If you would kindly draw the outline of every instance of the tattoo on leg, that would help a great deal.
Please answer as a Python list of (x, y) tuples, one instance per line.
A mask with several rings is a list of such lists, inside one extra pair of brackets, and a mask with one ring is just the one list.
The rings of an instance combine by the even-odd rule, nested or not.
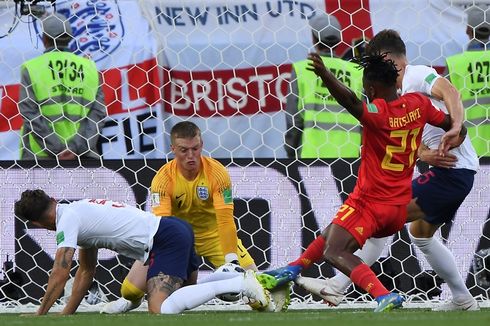
[(184, 280), (178, 277), (167, 275), (160, 272), (157, 276), (153, 277), (147, 281), (147, 287), (148, 295), (151, 296), (160, 292), (167, 297), (182, 286)]

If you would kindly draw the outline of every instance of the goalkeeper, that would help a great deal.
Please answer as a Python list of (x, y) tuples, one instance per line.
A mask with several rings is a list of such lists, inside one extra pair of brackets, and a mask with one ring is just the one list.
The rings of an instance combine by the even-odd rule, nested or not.
[[(207, 259), (215, 268), (229, 262), (239, 265), (246, 269), (257, 270), (254, 260), (238, 238), (233, 213), (234, 209), (230, 176), (225, 167), (216, 160), (202, 155), (203, 143), (200, 130), (197, 125), (189, 121), (185, 121), (176, 124), (171, 130), (171, 149), (175, 158), (160, 169), (152, 180), (151, 189), (151, 198), (152, 212), (158, 216), (177, 216), (191, 224), (195, 237), (195, 249), (197, 254)], [(122, 298), (110, 303), (103, 308), (102, 312), (109, 313), (121, 313), (134, 309), (140, 305), (146, 291), (146, 282), (145, 278), (147, 267), (141, 262), (135, 261), (129, 273), (123, 282), (121, 289)]]

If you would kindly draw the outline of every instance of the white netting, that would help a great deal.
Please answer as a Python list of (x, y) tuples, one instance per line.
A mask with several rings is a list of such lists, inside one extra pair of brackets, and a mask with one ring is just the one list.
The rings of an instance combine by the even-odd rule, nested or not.
[[(70, 48), (80, 54), (89, 55), (102, 73), (107, 113), (98, 146), (103, 161), (47, 162), (20, 162), (19, 158), (21, 118), (17, 106), (22, 63), (41, 54), (44, 50), (40, 37), (40, 22), (33, 15), (20, 15), (21, 8), (10, 1), (0, 1), (0, 188), (0, 264), (0, 311), (31, 311), (43, 295), (56, 247), (53, 232), (30, 228), (13, 216), (13, 203), (25, 188), (42, 188), (57, 199), (68, 201), (84, 198), (108, 198), (133, 204), (149, 211), (148, 190), (152, 177), (169, 156), (169, 129), (180, 120), (193, 120), (203, 131), (205, 153), (221, 160), (228, 168), (232, 179), (235, 202), (235, 215), (240, 237), (261, 270), (278, 267), (296, 258), (322, 228), (328, 224), (354, 185), (359, 161), (353, 159), (301, 160), (287, 159), (284, 144), (286, 121), (285, 106), (292, 62), (304, 59), (312, 49), (311, 34), (307, 21), (316, 9), (334, 14), (341, 21), (343, 42), (337, 52), (338, 56), (358, 48), (360, 39), (367, 39), (384, 28), (397, 29), (406, 42), (410, 63), (431, 65), (443, 72), (446, 57), (463, 51), (467, 42), (464, 6), (474, 1), (380, 1), (305, 0), (301, 1), (234, 1), (228, 0), (198, 1), (151, 0), (139, 1), (79, 1), (57, 0), (55, 10), (69, 17), (75, 39)], [(490, 160), (481, 157), (481, 169), (476, 176), (474, 188), (459, 210), (452, 225), (442, 228), (441, 234), (456, 257), (458, 268), (471, 292), (486, 307), (490, 303), (490, 227), (489, 223), (490, 193)], [(410, 295), (411, 306), (429, 306), (436, 300), (448, 299), (449, 291), (432, 273), (430, 267), (411, 243), (404, 228), (374, 267), (387, 287)], [(104, 299), (115, 299), (131, 261), (110, 251), (100, 253), (96, 280)], [(349, 288), (345, 307), (369, 306), (373, 302), (357, 289)], [(294, 308), (317, 307), (315, 299), (295, 287)], [(312, 267), (309, 276), (331, 277), (336, 273), (328, 264)], [(26, 11), (37, 9), (36, 15), (42, 14), (42, 9), (54, 10), (49, 2), (24, 1)], [(84, 304), (83, 309), (98, 310), (98, 305)], [(203, 265), (203, 276), (210, 267)]]

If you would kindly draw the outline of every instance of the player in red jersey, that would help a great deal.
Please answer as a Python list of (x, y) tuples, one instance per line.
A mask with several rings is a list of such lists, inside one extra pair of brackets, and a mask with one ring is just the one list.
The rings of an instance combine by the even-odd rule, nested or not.
[(365, 241), (371, 237), (383, 237), (394, 234), (402, 228), (406, 219), (406, 206), (411, 199), (411, 183), (417, 149), (420, 144), (423, 127), (427, 123), (437, 126), (447, 131), (446, 142), (439, 148), (441, 156), (452, 146), (458, 146), (464, 138), (460, 136), (464, 131), (452, 129), (450, 116), (433, 107), (429, 99), (421, 94), (412, 93), (401, 96), (397, 95), (396, 82), (398, 72), (393, 62), (380, 54), (363, 57), (357, 62), (364, 68), (363, 77), (364, 90), (369, 100), (369, 104), (364, 103), (347, 87), (340, 83), (324, 65), (318, 54), (310, 54), (310, 69), (320, 77), (335, 99), (363, 124), (363, 144), (358, 179), (354, 190), (339, 210), (331, 224), (326, 227), (320, 236), (311, 243), (299, 259), (282, 268), (267, 272), (262, 281), (268, 288), (273, 288), (295, 279), (301, 271), (314, 263), (324, 259), (349, 277), (355, 284), (364, 289), (378, 301), (376, 312), (389, 310), (401, 307), (404, 300), (399, 294), (391, 293), (383, 286), (369, 266), (353, 253), (364, 245)]

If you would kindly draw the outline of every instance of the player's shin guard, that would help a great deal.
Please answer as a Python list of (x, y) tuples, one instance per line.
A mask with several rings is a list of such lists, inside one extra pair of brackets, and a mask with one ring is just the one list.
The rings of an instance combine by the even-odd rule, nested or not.
[(125, 278), (121, 286), (121, 294), (123, 298), (132, 302), (132, 303), (136, 303), (140, 301), (144, 296), (145, 292), (140, 289), (130, 282)]

